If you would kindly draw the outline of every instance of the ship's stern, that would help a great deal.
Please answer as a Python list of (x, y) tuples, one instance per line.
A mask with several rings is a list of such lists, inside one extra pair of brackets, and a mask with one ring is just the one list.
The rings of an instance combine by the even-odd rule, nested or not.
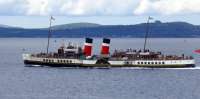
[(30, 58), (31, 54), (22, 54), (22, 58), (24, 62), (24, 64), (27, 64), (27, 61), (31, 59)]

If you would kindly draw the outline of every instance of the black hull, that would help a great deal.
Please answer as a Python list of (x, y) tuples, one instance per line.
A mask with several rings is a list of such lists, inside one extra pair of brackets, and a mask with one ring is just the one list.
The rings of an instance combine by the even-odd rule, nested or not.
[(149, 68), (184, 68), (195, 67), (195, 65), (193, 64), (175, 65), (158, 65), (160, 66), (147, 65), (143, 66), (139, 65), (141, 66), (137, 65), (115, 65), (101, 64), (87, 65), (79, 64), (75, 64), (69, 63), (71, 64), (54, 63), (47, 63), (35, 61), (29, 61), (25, 60), (24, 63), (26, 66), (32, 66), (37, 65), (42, 66), (57, 67), (63, 67), (78, 68), (113, 68), (118, 67), (116, 68), (123, 67), (134, 67)]
[(68, 64), (54, 63), (46, 63), (33, 61), (29, 61), (25, 60), (24, 63), (26, 66), (32, 66), (37, 65), (44, 66), (57, 67), (79, 67), (82, 65), (80, 64)]

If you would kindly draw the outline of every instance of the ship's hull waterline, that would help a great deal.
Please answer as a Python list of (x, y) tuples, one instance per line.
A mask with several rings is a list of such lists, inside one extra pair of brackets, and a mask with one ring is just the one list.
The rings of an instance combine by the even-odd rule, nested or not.
[(63, 67), (86, 68), (111, 68), (132, 67), (150, 68), (180, 68), (195, 67), (195, 65), (194, 60), (140, 60), (128, 61), (120, 60), (122, 61), (112, 60), (108, 61), (106, 64), (102, 63), (98, 63), (97, 60), (85, 60), (77, 59), (53, 58), (45, 58), (27, 57), (23, 57), (24, 59), (24, 64), (26, 64), (26, 66), (42, 66), (59, 67)]

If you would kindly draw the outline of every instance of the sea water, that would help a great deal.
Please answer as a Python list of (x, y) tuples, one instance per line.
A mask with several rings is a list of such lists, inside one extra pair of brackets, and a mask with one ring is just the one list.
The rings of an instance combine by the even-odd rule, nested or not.
[[(73, 68), (69, 69), (63, 68), (37, 67), (25, 67), (23, 63), (22, 56), (21, 54), (31, 52), (31, 53), (46, 52), (47, 38), (1, 38), (0, 41), (0, 98), (3, 99), (200, 99), (200, 68), (197, 66), (200, 66), (200, 55), (193, 53), (194, 50), (200, 48), (199, 41), (200, 43), (200, 39), (196, 38), (152, 38), (148, 39), (147, 46), (148, 49), (156, 51), (160, 51), (166, 54), (174, 54), (181, 55), (183, 52), (186, 55), (192, 55), (196, 60), (197, 68), (171, 69), (148, 69), (144, 68), (102, 69), (81, 69)], [(115, 38), (111, 40), (111, 53), (116, 49), (124, 49), (128, 48), (137, 49), (142, 49), (143, 47), (144, 39), (136, 38)], [(72, 42), (82, 46), (84, 42), (84, 38), (52, 38), (50, 41), (50, 51), (56, 51), (56, 48), (63, 44), (67, 42)], [(94, 54), (100, 54), (100, 46), (103, 39), (95, 38), (93, 46), (94, 50), (93, 51)]]

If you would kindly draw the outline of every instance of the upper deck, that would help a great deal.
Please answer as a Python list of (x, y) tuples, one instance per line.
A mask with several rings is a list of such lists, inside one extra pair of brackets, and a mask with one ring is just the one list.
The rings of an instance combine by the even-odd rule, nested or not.
[[(94, 59), (99, 60), (97, 59), (105, 58), (109, 60), (114, 60), (118, 61), (123, 60), (156, 60), (191, 60), (194, 58), (191, 56), (186, 56), (183, 54), (179, 56), (177, 55), (165, 55), (160, 52), (151, 51), (147, 50), (146, 51), (136, 50), (128, 49), (125, 51), (119, 50), (115, 50), (111, 55), (110, 53), (109, 57), (104, 57), (100, 55), (94, 55), (90, 58), (88, 60)], [(48, 53), (50, 54), (43, 53), (31, 54), (31, 57), (46, 58), (54, 58), (71, 59), (87, 59), (83, 52), (81, 48), (77, 46), (73, 46), (72, 45), (65, 47), (61, 46), (58, 50), (58, 52)]]
[(127, 49), (126, 51), (122, 51), (116, 50), (114, 52), (111, 56), (111, 59), (114, 60), (123, 60), (121, 59), (128, 60), (189, 60), (194, 58), (191, 56), (186, 56), (183, 54), (179, 56), (177, 55), (165, 55), (160, 52), (158, 52), (147, 50), (143, 51), (139, 50)]

